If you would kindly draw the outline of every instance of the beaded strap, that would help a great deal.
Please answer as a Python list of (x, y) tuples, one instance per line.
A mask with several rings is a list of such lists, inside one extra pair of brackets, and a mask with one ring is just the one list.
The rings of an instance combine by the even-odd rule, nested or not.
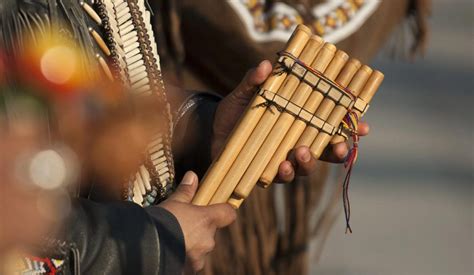
[(161, 73), (160, 62), (150, 21), (151, 14), (145, 7), (145, 2), (141, 0), (97, 0), (92, 6), (84, 2), (80, 3), (86, 13), (102, 30), (105, 35), (101, 36), (94, 28), (89, 27), (89, 33), (102, 52), (96, 54), (98, 63), (107, 77), (114, 81), (119, 81), (130, 89), (134, 97), (147, 97), (151, 96), (162, 106), (161, 115), (166, 118), (166, 132), (155, 131), (144, 157), (144, 164), (140, 167), (138, 172), (131, 176), (124, 189), (124, 198), (144, 206), (157, 203), (164, 199), (174, 187), (174, 166), (171, 148), (171, 140), (173, 127), (170, 106), (167, 99)]

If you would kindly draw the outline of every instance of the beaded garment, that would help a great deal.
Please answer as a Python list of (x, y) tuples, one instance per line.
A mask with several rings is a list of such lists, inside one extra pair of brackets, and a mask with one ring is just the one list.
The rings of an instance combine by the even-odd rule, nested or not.
[(142, 206), (146, 206), (158, 203), (165, 198), (173, 188), (174, 174), (173, 156), (171, 150), (172, 123), (170, 107), (166, 97), (164, 85), (161, 74), (160, 61), (151, 24), (151, 13), (147, 3), (143, 0), (98, 0), (93, 3), (81, 2), (80, 4), (83, 10), (96, 24), (103, 36), (100, 36), (94, 28), (90, 27), (89, 32), (102, 51), (97, 57), (99, 64), (107, 75), (115, 80), (120, 81), (133, 92), (135, 97), (156, 97), (163, 108), (162, 114), (166, 119), (167, 132), (155, 131), (152, 140), (148, 146), (145, 160), (138, 170), (129, 180), (126, 186), (124, 194), (125, 199), (132, 201)]

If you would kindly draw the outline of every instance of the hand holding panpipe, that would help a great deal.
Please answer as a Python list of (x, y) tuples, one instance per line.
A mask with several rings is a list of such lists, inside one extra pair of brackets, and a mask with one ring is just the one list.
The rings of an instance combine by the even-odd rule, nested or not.
[(279, 53), (279, 58), (272, 73), (260, 88), (231, 134), (222, 150), (207, 172), (193, 201), (197, 205), (206, 205), (227, 202), (237, 209), (258, 182), (265, 187), (269, 186), (277, 174), (280, 163), (285, 160), (290, 150), (300, 145), (307, 145), (315, 158), (319, 158), (330, 142), (342, 142), (350, 136), (357, 137), (357, 121), (365, 112), (370, 101), (383, 80), (383, 74), (364, 65), (355, 59), (349, 59), (348, 55), (331, 44), (323, 42), (321, 38), (312, 34), (309, 28), (300, 25), (296, 29), (283, 51)]

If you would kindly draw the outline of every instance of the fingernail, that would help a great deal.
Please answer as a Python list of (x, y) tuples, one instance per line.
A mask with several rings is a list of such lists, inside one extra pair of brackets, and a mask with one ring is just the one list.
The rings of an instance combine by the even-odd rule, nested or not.
[(264, 60), (260, 62), (258, 66), (259, 67), (263, 65), (266, 61), (267, 60)]
[(348, 148), (343, 148), (345, 149), (341, 149), (336, 155), (341, 159), (343, 159), (347, 158), (349, 152), (350, 151), (346, 149)]
[(307, 163), (308, 162), (311, 160), (311, 153), (310, 155), (309, 151), (306, 151), (302, 156), (302, 158), (303, 162)]
[(183, 185), (193, 185), (195, 178), (195, 174), (192, 172), (187, 172), (184, 176), (181, 183)]

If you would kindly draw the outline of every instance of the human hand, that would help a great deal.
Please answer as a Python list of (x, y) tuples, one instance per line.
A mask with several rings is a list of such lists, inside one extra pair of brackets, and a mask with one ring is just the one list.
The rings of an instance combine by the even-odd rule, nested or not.
[(176, 218), (180, 225), (184, 235), (186, 251), (186, 269), (187, 273), (194, 273), (203, 269), (206, 255), (214, 249), (215, 243), (215, 234), (217, 229), (225, 227), (231, 224), (236, 218), (236, 212), (231, 206), (225, 203), (208, 206), (197, 206), (190, 204), (196, 192), (198, 185), (198, 179), (195, 173), (191, 172), (187, 172), (177, 189), (167, 200), (160, 204), (160, 206), (171, 212)]
[[(316, 169), (317, 158), (316, 160), (307, 146), (301, 146), (291, 151), (287, 159), (280, 164), (276, 182), (281, 182), (285, 183), (293, 181), (296, 176), (307, 176), (313, 173)], [(333, 163), (340, 163), (344, 162), (349, 151), (349, 145), (347, 141), (335, 144), (330, 144), (324, 151), (320, 158), (320, 160)], [(358, 133), (360, 137), (368, 135), (369, 131), (369, 125), (365, 122), (359, 122), (358, 127)]]
[[(214, 158), (224, 144), (228, 136), (243, 113), (256, 92), (257, 87), (263, 83), (270, 74), (272, 70), (271, 62), (264, 60), (256, 68), (249, 70), (243, 79), (236, 89), (221, 101), (216, 112), (213, 130), (213, 137), (212, 152)], [(308, 147), (299, 147), (292, 151), (287, 160), (281, 163), (279, 167), (277, 182), (291, 182), (295, 176), (304, 176), (313, 173), (316, 169), (316, 160), (312, 155)], [(349, 147), (348, 143), (344, 142), (328, 146), (323, 153), (320, 159), (327, 162), (339, 163), (344, 161), (349, 151)], [(359, 122), (359, 136), (366, 136), (369, 132), (369, 125), (364, 122)]]

